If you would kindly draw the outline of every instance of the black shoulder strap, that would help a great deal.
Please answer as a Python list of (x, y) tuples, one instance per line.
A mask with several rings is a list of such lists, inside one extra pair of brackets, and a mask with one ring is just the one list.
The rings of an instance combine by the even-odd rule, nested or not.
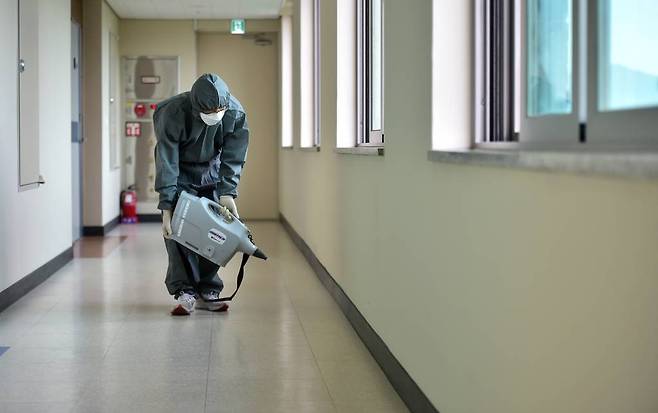
[(227, 297), (223, 297), (212, 301), (215, 302), (223, 302), (230, 301), (234, 298), (240, 287), (242, 283), (244, 276), (244, 272), (245, 266), (250, 256), (249, 254), (244, 253), (242, 259), (240, 268), (237, 277), (237, 285), (235, 290), (232, 295)]

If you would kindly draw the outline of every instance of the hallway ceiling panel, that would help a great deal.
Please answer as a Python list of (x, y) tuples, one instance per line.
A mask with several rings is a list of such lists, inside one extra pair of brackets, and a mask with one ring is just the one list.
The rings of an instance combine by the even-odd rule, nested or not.
[(219, 19), (242, 18), (274, 18), (279, 16), (282, 5), (284, 1), (280, 0), (107, 0), (109, 5), (113, 8), (120, 18), (139, 19)]

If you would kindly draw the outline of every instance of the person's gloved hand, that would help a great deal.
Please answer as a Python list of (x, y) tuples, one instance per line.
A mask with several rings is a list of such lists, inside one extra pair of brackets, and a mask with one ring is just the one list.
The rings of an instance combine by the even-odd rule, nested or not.
[(240, 218), (238, 213), (236, 204), (233, 197), (229, 195), (224, 195), (219, 197), (218, 203), (223, 206), (227, 208), (236, 218)]
[(165, 239), (169, 239), (173, 233), (172, 229), (171, 224), (172, 213), (171, 210), (162, 210), (162, 229), (163, 235)]

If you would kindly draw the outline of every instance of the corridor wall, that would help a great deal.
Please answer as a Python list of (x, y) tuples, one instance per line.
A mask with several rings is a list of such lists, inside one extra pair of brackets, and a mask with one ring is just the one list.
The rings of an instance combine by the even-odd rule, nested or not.
[[(280, 210), (440, 412), (614, 412), (630, 410), (649, 413), (658, 410), (658, 322), (658, 254), (654, 253), (658, 240), (658, 186), (657, 182), (433, 162), (427, 159), (431, 144), (432, 2), (428, 0), (384, 1), (385, 156), (352, 155), (335, 152), (336, 141), (355, 141), (355, 136), (337, 136), (337, 112), (351, 103), (335, 99), (345, 84), (336, 81), (344, 60), (336, 39), (341, 37), (339, 12), (350, 5), (350, 0), (322, 0), (322, 50), (321, 151), (280, 150)], [(468, 2), (439, 1), (439, 15), (456, 29), (439, 40), (450, 53), (439, 57), (439, 92), (470, 95), (471, 72), (451, 70), (451, 65), (472, 68), (471, 38), (473, 11)], [(438, 121), (439, 134), (458, 134), (457, 141), (472, 140), (470, 100), (442, 94), (445, 121)], [(298, 48), (299, 25), (295, 24), (295, 44)], [(455, 54), (454, 42), (466, 45)], [(296, 129), (295, 147), (301, 140)]]

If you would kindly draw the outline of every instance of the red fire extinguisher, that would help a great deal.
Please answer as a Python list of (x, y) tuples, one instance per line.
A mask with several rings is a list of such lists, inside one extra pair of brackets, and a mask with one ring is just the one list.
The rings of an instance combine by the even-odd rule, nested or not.
[(132, 190), (125, 190), (121, 192), (121, 210), (122, 216), (121, 223), (138, 223), (137, 212), (137, 196), (136, 191)]

